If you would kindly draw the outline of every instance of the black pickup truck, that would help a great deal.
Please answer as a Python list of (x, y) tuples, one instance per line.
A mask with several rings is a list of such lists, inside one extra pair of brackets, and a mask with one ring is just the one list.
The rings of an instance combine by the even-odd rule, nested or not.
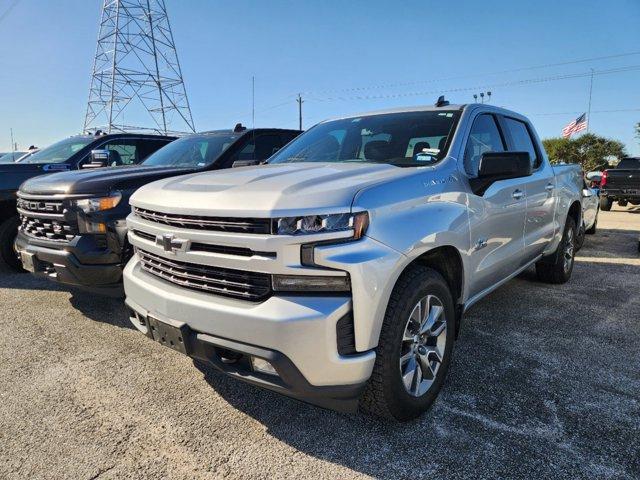
[(29, 180), (22, 185), (18, 193), (18, 210), (21, 222), (15, 245), (25, 269), (63, 283), (83, 287), (94, 292), (109, 295), (121, 295), (122, 270), (132, 253), (127, 241), (125, 217), (130, 213), (129, 198), (134, 191), (143, 185), (163, 178), (208, 170), (260, 163), (299, 134), (298, 130), (268, 129), (247, 129), (238, 124), (235, 129), (214, 131), (186, 136), (179, 139), (151, 155), (148, 159), (137, 166), (58, 173)]
[(631, 157), (622, 159), (615, 169), (607, 169), (603, 173), (600, 185), (600, 208), (605, 211), (610, 211), (614, 201), (623, 207), (630, 203), (634, 205), (640, 205), (640, 157)]
[[(14, 270), (22, 270), (21, 263), (13, 247), (20, 221), (16, 209), (16, 192), (25, 180), (48, 173), (110, 166), (129, 165), (141, 162), (154, 152), (173, 141), (176, 137), (127, 133), (105, 134), (98, 133), (94, 135), (81, 135), (73, 136), (58, 142), (31, 155), (20, 162), (0, 165), (0, 260)], [(92, 155), (92, 151), (102, 152), (102, 156)]]

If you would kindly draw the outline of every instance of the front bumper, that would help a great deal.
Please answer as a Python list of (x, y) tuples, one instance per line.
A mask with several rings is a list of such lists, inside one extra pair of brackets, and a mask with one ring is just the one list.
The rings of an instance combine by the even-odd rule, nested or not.
[[(122, 278), (122, 267), (120, 263), (100, 263), (112, 259), (112, 255), (96, 249), (89, 239), (78, 237), (77, 241), (66, 244), (55, 245), (41, 240), (34, 239), (18, 231), (15, 246), (18, 251), (33, 255), (34, 273), (62, 283), (83, 288), (100, 293), (110, 295), (122, 295), (123, 291), (121, 282)], [(93, 259), (95, 263), (83, 263), (81, 259)], [(78, 251), (82, 251), (82, 255), (78, 255)]]
[[(273, 296), (260, 304), (216, 296), (212, 302), (212, 295), (175, 286), (141, 270), (138, 258), (135, 254), (126, 267), (123, 275), (128, 307), (133, 311), (132, 322), (142, 333), (149, 334), (144, 320), (150, 315), (160, 320), (188, 327), (193, 347), (190, 354), (233, 376), (308, 402), (340, 410), (352, 410), (373, 368), (376, 354), (372, 350), (344, 357), (338, 354), (336, 325), (339, 320), (352, 312), (352, 302), (349, 296)], [(215, 351), (222, 348), (245, 355), (253, 355), (268, 360), (276, 369), (278, 377), (255, 373), (250, 368), (240, 369), (222, 361)]]

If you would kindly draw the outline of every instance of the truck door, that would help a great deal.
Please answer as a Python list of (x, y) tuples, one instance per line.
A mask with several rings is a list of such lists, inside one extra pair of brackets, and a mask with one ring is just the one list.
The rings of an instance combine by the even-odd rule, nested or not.
[(554, 220), (555, 206), (557, 197), (554, 193), (555, 187), (555, 178), (553, 170), (549, 163), (545, 161), (542, 154), (532, 133), (531, 127), (524, 122), (510, 117), (501, 117), (509, 150), (514, 151), (524, 151), (529, 152), (532, 163), (533, 174), (526, 179), (526, 210), (524, 236), (525, 253), (523, 259), (523, 263), (528, 263), (543, 252), (552, 240), (554, 233)]
[[(517, 178), (494, 182), (482, 195), (471, 192), (469, 196), (470, 246), (470, 265), (473, 270), (469, 275), (473, 280), (470, 286), (471, 297), (494, 285), (517, 270), (522, 258), (524, 245), (523, 238), (526, 204), (525, 192), (526, 178)], [(484, 113), (475, 118), (466, 144), (463, 161), (465, 173), (470, 178), (477, 177), (481, 155), (486, 152), (498, 152), (507, 150), (505, 140), (494, 115)]]

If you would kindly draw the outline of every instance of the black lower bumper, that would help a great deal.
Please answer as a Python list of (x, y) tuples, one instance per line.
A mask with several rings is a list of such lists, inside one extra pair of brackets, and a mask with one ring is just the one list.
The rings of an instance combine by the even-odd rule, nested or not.
[(53, 280), (104, 295), (123, 296), (122, 279), (122, 266), (118, 264), (84, 264), (80, 262), (74, 253), (63, 248), (51, 248), (35, 244), (23, 233), (19, 232), (16, 241), (16, 247), (19, 252), (24, 252), (32, 256), (33, 264), (33, 273)]
[(606, 197), (610, 198), (614, 201), (621, 200), (625, 200), (631, 203), (638, 204), (640, 203), (640, 189), (604, 189), (600, 191), (600, 197)]
[[(170, 348), (177, 350), (228, 375), (254, 385), (271, 390), (314, 405), (346, 413), (357, 412), (359, 399), (365, 389), (366, 383), (352, 385), (316, 386), (310, 384), (291, 360), (281, 352), (226, 339), (195, 331), (184, 325), (174, 328), (175, 333), (163, 331), (159, 334), (154, 334), (151, 327), (157, 328), (158, 322), (154, 319), (145, 318), (130, 308), (130, 320), (144, 331), (149, 338), (159, 341)], [(277, 376), (253, 370), (250, 357), (255, 357), (268, 361), (276, 370)]]

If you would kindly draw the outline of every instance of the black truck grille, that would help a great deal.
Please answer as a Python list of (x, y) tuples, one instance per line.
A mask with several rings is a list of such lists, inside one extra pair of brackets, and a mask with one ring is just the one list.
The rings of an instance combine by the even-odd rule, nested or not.
[(154, 222), (179, 228), (186, 228), (200, 230), (230, 232), (238, 233), (267, 234), (271, 234), (271, 219), (265, 218), (244, 218), (222, 217), (214, 217), (174, 214), (163, 213), (135, 207), (132, 212), (140, 218)]
[(141, 268), (150, 273), (169, 282), (186, 288), (208, 292), (223, 296), (243, 299), (251, 301), (260, 301), (266, 299), (272, 292), (270, 275), (262, 273), (250, 272), (196, 264), (168, 259), (152, 254), (138, 248), (137, 252), (141, 262)]
[(66, 242), (72, 239), (76, 236), (77, 232), (75, 228), (61, 220), (57, 220), (37, 218), (31, 218), (24, 215), (20, 215), (21, 221), (20, 229), (26, 234), (33, 237), (43, 239), (54, 241)]

